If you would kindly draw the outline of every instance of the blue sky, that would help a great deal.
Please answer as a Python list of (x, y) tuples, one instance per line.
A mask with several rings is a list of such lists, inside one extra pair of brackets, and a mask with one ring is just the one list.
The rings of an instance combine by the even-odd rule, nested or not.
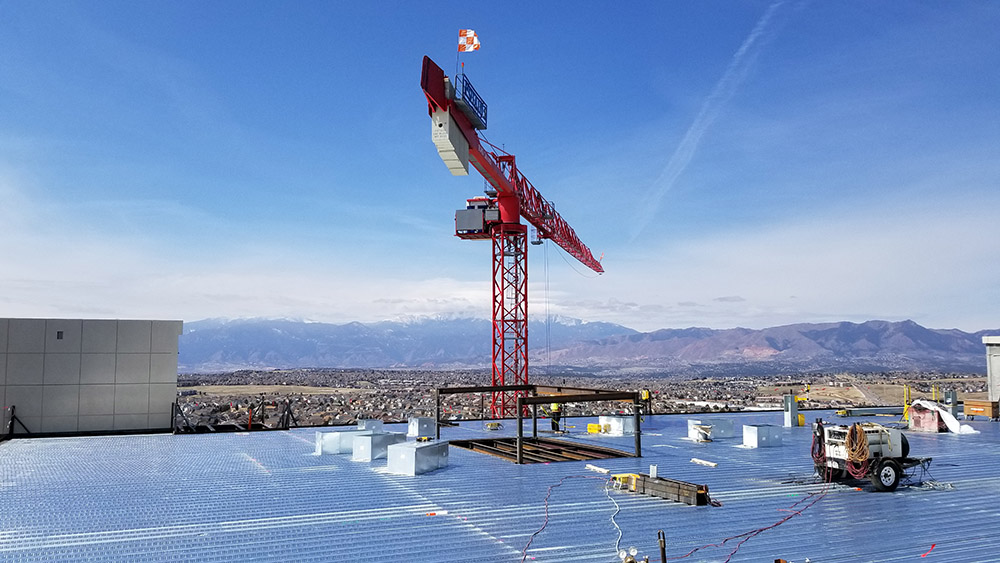
[(145, 318), (288, 317), (334, 322), (367, 321), (436, 314), (489, 315), (490, 245), (452, 237), (454, 211), (484, 188), (480, 176), (451, 177), (434, 148), (418, 75), (423, 54), (454, 73), (458, 29), (476, 29), (483, 49), (463, 56), (468, 74), (491, 109), (487, 138), (517, 155), (519, 167), (602, 260), (607, 274), (594, 276), (554, 246), (532, 247), (529, 261), (530, 311), (620, 323), (643, 331), (669, 327), (760, 327), (797, 322), (909, 318), (933, 328), (1000, 328), (1000, 4), (987, 2), (788, 2), (438, 2), (0, 2), (0, 316)]

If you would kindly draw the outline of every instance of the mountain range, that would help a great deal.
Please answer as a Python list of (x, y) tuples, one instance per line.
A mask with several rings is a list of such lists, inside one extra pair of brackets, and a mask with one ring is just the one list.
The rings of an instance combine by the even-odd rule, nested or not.
[[(616, 324), (555, 317), (548, 323), (536, 319), (529, 322), (529, 366), (562, 366), (604, 372), (626, 371), (661, 375), (758, 375), (782, 373), (848, 371), (944, 371), (985, 373), (984, 335), (1000, 333), (1000, 329), (969, 333), (954, 329), (928, 329), (912, 321), (891, 322), (881, 321), (795, 324), (761, 329), (666, 329), (643, 333)], [(180, 342), (179, 370), (184, 373), (233, 371), (239, 369), (302, 368), (397, 368), (460, 369), (488, 367), (491, 356), (491, 321), (483, 319), (456, 317), (429, 317), (398, 321), (334, 324), (282, 319), (212, 319), (186, 323)]]

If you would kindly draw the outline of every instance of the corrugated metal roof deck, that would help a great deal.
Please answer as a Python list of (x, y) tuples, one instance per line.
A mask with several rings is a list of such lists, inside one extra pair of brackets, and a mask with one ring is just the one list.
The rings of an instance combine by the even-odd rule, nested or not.
[[(585, 461), (518, 466), (491, 456), (451, 448), (449, 468), (413, 478), (384, 473), (385, 460), (361, 464), (343, 456), (313, 456), (312, 429), (283, 432), (181, 436), (157, 435), (18, 440), (0, 444), (0, 561), (31, 561), (520, 561), (523, 547), (544, 521), (543, 503), (550, 486), (567, 476), (580, 475), (551, 490), (548, 523), (527, 551), (527, 561), (617, 561), (614, 550), (618, 532), (610, 519), (615, 510), (598, 475), (584, 470)], [(953, 484), (951, 491), (901, 486), (895, 493), (873, 493), (838, 484), (801, 514), (744, 542), (731, 561), (769, 561), (780, 557), (798, 562), (911, 561), (932, 549), (926, 561), (1000, 561), (1000, 536), (992, 531), (992, 518), (1000, 516), (1000, 424), (973, 421), (982, 434), (964, 435), (907, 433), (914, 457), (935, 457), (930, 470), (938, 481)], [(622, 547), (637, 546), (642, 554), (657, 560), (656, 530), (666, 531), (668, 559), (679, 557), (697, 547), (772, 524), (789, 515), (789, 506), (805, 507), (824, 486), (812, 476), (809, 428), (782, 429), (782, 447), (743, 450), (740, 438), (697, 444), (684, 440), (687, 416), (656, 416), (646, 422), (642, 457), (598, 462), (615, 472), (644, 472), (655, 462), (661, 476), (706, 484), (722, 507), (694, 507), (619, 491), (609, 493), (621, 507), (616, 520), (623, 532)], [(701, 549), (683, 561), (725, 561), (742, 537), (720, 546)], [(737, 424), (780, 423), (781, 413), (728, 414)], [(443, 428), (444, 439), (485, 435), (480, 423), (463, 423), (462, 428)], [(591, 437), (578, 438), (629, 451), (633, 438)], [(719, 463), (713, 468), (690, 463), (692, 456)], [(571, 419), (580, 431), (586, 419)]]

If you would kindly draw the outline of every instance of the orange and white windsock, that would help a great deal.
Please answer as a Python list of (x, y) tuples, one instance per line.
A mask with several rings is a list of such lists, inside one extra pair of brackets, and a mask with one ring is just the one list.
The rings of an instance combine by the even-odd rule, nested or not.
[(458, 52), (469, 52), (479, 50), (480, 44), (478, 37), (473, 29), (462, 29), (459, 34), (459, 39)]

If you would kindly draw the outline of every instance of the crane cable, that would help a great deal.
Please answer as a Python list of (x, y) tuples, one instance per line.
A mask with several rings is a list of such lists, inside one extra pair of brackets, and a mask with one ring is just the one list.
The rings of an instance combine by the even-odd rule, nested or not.
[(615, 505), (616, 509), (611, 518), (612, 523), (618, 531), (618, 536), (615, 543), (615, 554), (618, 554), (620, 550), (620, 543), (623, 536), (623, 531), (616, 521), (616, 517), (620, 512), (620, 506), (617, 502), (611, 495), (611, 489), (612, 479), (609, 478), (605, 485), (605, 492), (608, 498)]
[(549, 270), (548, 247), (548, 241), (546, 238), (543, 242), (544, 270), (544, 296), (545, 318), (545, 341), (546, 359), (545, 374), (547, 377), (550, 373), (551, 359), (551, 318), (549, 306)]
[(615, 545), (615, 552), (617, 555), (623, 534), (622, 530), (616, 521), (616, 517), (620, 511), (620, 506), (610, 494), (611, 479), (589, 475), (570, 475), (563, 477), (556, 483), (548, 487), (543, 503), (544, 505), (544, 519), (541, 527), (530, 535), (526, 544), (522, 550), (520, 563), (525, 563), (527, 556), (527, 551), (536, 536), (542, 532), (547, 526), (550, 520), (549, 513), (549, 499), (552, 494), (553, 490), (561, 486), (569, 479), (586, 479), (603, 481), (605, 484), (604, 490), (609, 499), (613, 502), (616, 508), (615, 512), (611, 515), (611, 521), (619, 533)]
[[(595, 279), (601, 275), (598, 273), (594, 273), (593, 275), (589, 275), (585, 272), (578, 271), (574, 264), (567, 260), (563, 253), (560, 253), (559, 255), (573, 271), (582, 277), (589, 279)], [(563, 249), (563, 250), (565, 254), (565, 250)]]
[[(778, 510), (791, 513), (772, 524), (733, 536), (728, 537), (717, 543), (703, 545), (692, 549), (683, 555), (665, 558), (668, 562), (687, 558), (704, 549), (723, 546), (732, 540), (740, 539), (723, 562), (729, 563), (743, 545), (752, 538), (766, 531), (773, 529), (798, 516), (817, 503), (828, 494), (831, 483), (830, 479), (825, 479), (823, 488), (819, 491), (808, 494), (787, 508)], [(810, 502), (796, 510), (792, 510), (807, 500)]]
[[(717, 543), (703, 545), (692, 549), (683, 555), (665, 558), (670, 561), (685, 559), (702, 550), (713, 547), (721, 547), (733, 540), (740, 539), (727, 556), (723, 563), (729, 563), (746, 542), (764, 532), (775, 528), (800, 515), (825, 497), (828, 493), (832, 484), (831, 473), (827, 471), (823, 487), (818, 491), (808, 494), (785, 509), (778, 509), (782, 512), (790, 513), (772, 524), (725, 538)], [(560, 487), (569, 479), (588, 479), (604, 481), (605, 485), (604, 489), (607, 496), (614, 504), (616, 509), (610, 518), (612, 523), (618, 532), (618, 536), (615, 543), (615, 554), (619, 552), (623, 531), (616, 521), (616, 517), (620, 512), (620, 506), (610, 494), (612, 479), (586, 475), (570, 475), (563, 477), (556, 483), (548, 487), (544, 500), (544, 519), (540, 528), (531, 534), (521, 553), (521, 563), (526, 562), (527, 552), (535, 537), (545, 530), (550, 520), (549, 509), (549, 500), (554, 489)], [(804, 503), (807, 503), (799, 509), (795, 508)]]

